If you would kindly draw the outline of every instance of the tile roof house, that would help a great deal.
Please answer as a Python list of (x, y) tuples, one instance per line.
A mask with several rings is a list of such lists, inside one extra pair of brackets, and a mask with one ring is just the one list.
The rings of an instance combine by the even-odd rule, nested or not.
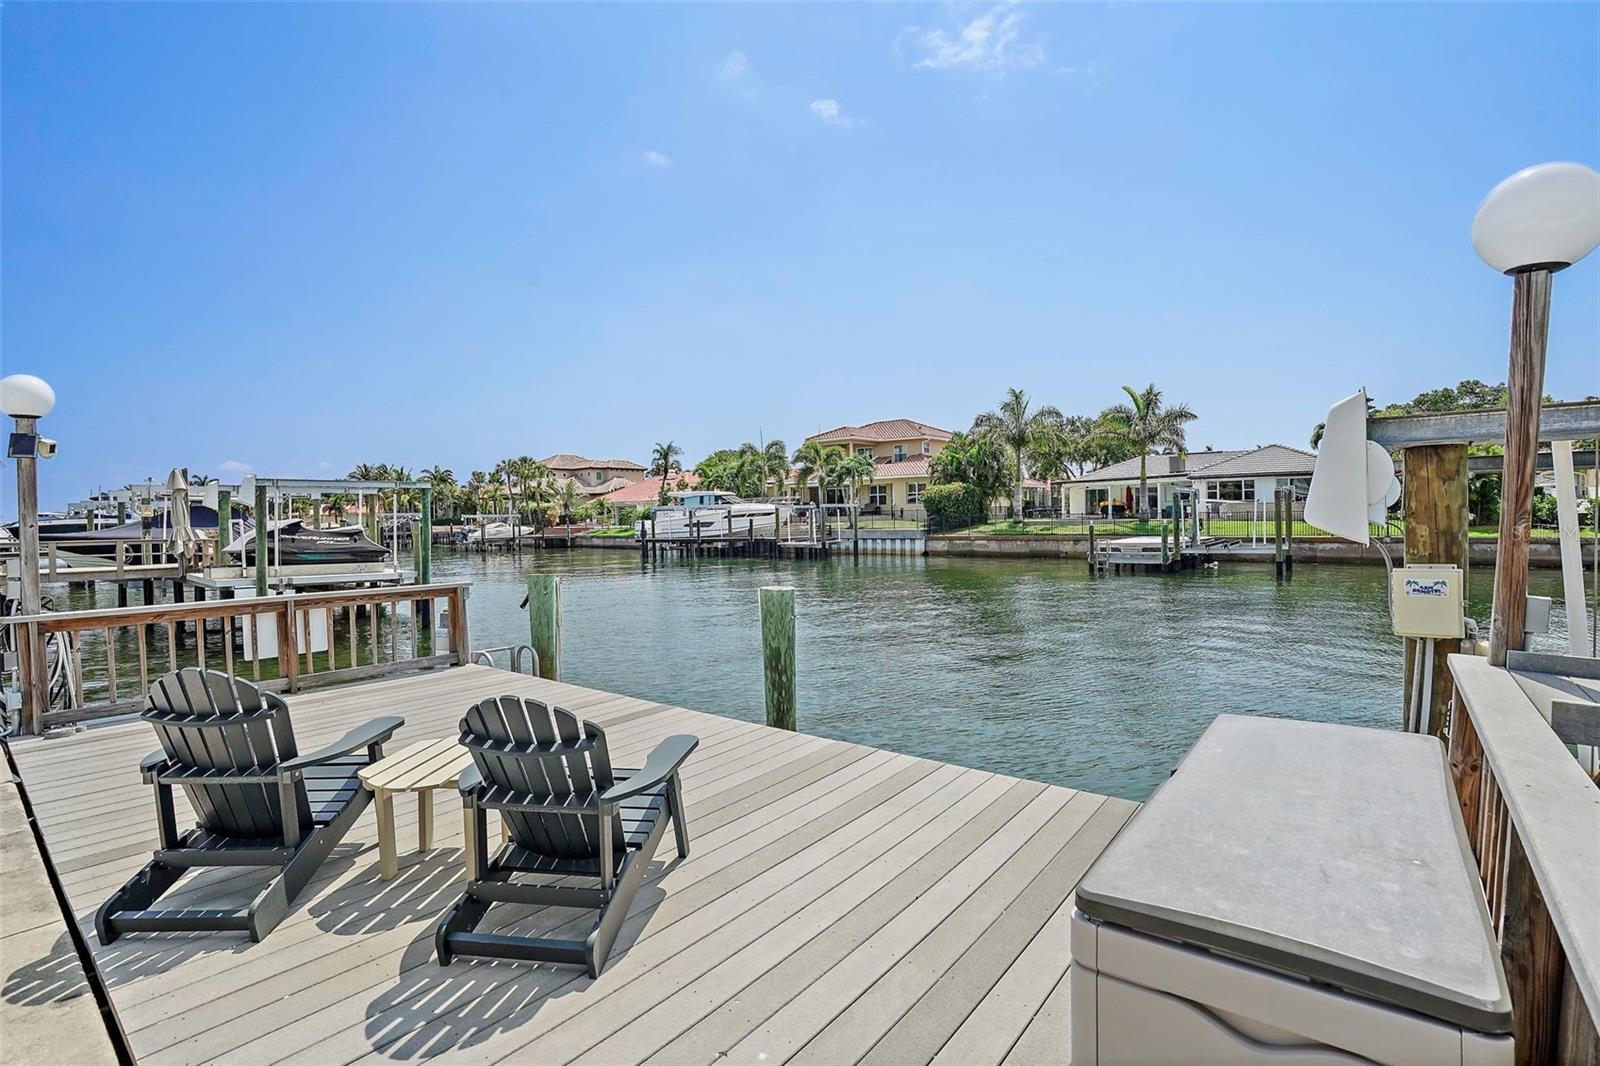
[(542, 460), (543, 464), (561, 479), (574, 479), (583, 490), (592, 494), (595, 488), (613, 480), (620, 478), (630, 482), (639, 480), (646, 471), (645, 467), (629, 460), (621, 459), (596, 460), (569, 453), (559, 453)]
[[(919, 517), (922, 513), (921, 495), (931, 481), (931, 460), (954, 435), (951, 431), (913, 420), (901, 418), (838, 427), (807, 437), (805, 441), (849, 449), (872, 458), (876, 468), (872, 482), (860, 488), (857, 501), (868, 514), (881, 512)], [(829, 502), (842, 503), (845, 490), (829, 489)], [(817, 486), (815, 477), (807, 485), (807, 498), (815, 501)]]
[(1121, 505), (1135, 512), (1158, 513), (1170, 504), (1174, 489), (1192, 489), (1201, 503), (1202, 513), (1214, 515), (1247, 513), (1270, 502), (1277, 487), (1293, 488), (1297, 499), (1304, 499), (1315, 464), (1315, 454), (1274, 443), (1253, 449), (1196, 451), (1186, 455), (1156, 454), (1145, 456), (1146, 477), (1144, 506), (1138, 501), (1140, 460), (1135, 458), (1088, 472), (1067, 485), (1067, 508), (1072, 514), (1102, 514), (1110, 505)]
[[(658, 501), (662, 478), (657, 477), (647, 477), (626, 485), (599, 497), (606, 504), (621, 507), (652, 504)], [(669, 478), (669, 491), (675, 491), (681, 483), (686, 488), (692, 488), (699, 484), (699, 476), (692, 471), (685, 471)]]

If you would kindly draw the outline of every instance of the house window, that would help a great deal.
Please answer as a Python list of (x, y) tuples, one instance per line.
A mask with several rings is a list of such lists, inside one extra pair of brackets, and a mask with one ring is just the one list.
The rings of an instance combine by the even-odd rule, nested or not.
[(1293, 499), (1301, 501), (1305, 500), (1308, 494), (1311, 480), (1309, 477), (1279, 477), (1276, 482), (1277, 488), (1293, 488)]
[(907, 457), (907, 450), (903, 444), (898, 444), (893, 447), (893, 462), (903, 462)]
[(906, 499), (908, 505), (919, 504), (923, 493), (926, 488), (926, 483), (914, 483), (907, 484)]
[(927, 455), (931, 453), (931, 442), (924, 440), (921, 444), (921, 450), (922, 454)]
[(1100, 511), (1108, 499), (1108, 488), (1087, 488), (1085, 492), (1085, 505), (1087, 513), (1096, 513)]
[(1233, 479), (1227, 480), (1210, 481), (1206, 483), (1206, 500), (1211, 501), (1236, 502), (1253, 502), (1255, 498), (1255, 483), (1253, 479)]
[(870, 447), (858, 446), (855, 450), (858, 455), (871, 459), (873, 456), (873, 452)]
[(845, 502), (843, 489), (837, 488), (828, 488), (825, 493), (825, 504), (834, 505), (841, 505)]
[(882, 507), (890, 504), (890, 486), (875, 484), (869, 487), (868, 501), (869, 505)]

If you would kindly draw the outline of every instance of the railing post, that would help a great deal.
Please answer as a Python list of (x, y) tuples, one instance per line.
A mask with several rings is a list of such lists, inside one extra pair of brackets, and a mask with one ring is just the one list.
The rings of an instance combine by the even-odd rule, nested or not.
[(796, 731), (795, 591), (792, 586), (762, 587), (759, 592), (760, 620), (762, 641), (766, 723), (770, 727)]
[(1501, 957), (1512, 1002), (1516, 1061), (1519, 1065), (1558, 1062), (1557, 1045), (1565, 956), (1542, 894), (1516, 831), (1508, 833), (1508, 857), (1501, 942)]
[(298, 691), (299, 657), (294, 619), (295, 607), (293, 593), (287, 593), (279, 598), (281, 602), (275, 612), (277, 632), (277, 659), (281, 676), (286, 680), (288, 692)]
[(464, 589), (457, 587), (449, 592), (448, 603), (450, 619), (449, 639), (456, 658), (457, 665), (465, 665), (469, 662), (470, 651), (469, 630), (466, 609), (466, 594)]
[(530, 574), (527, 578), (527, 598), (529, 615), (530, 643), (538, 656), (539, 676), (549, 680), (559, 680), (560, 634), (560, 577), (548, 574)]
[(42, 652), (43, 635), (37, 622), (28, 622), (16, 628), (18, 662), (23, 684), (20, 729), (24, 734), (36, 735), (42, 732), (43, 715), (48, 709), (48, 687), (46, 677), (40, 673), (38, 668), (45, 658)]

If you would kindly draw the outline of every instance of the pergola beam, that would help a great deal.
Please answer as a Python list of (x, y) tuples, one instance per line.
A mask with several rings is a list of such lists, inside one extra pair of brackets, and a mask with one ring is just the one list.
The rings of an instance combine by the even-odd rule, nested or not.
[[(1504, 409), (1368, 417), (1367, 438), (1391, 450), (1415, 446), (1478, 442), (1482, 443), (1505, 442), (1507, 413)], [(1570, 403), (1545, 404), (1541, 407), (1538, 434), (1540, 441), (1586, 439), (1600, 436), (1600, 402), (1583, 401)]]

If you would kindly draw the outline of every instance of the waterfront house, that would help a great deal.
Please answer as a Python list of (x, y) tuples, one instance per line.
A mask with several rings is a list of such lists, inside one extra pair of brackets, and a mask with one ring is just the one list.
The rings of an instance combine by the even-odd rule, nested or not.
[(559, 479), (576, 481), (580, 489), (588, 493), (613, 481), (636, 482), (644, 477), (647, 468), (637, 463), (623, 459), (611, 459), (597, 460), (569, 453), (559, 453), (542, 460), (543, 465), (550, 469)]
[[(662, 486), (662, 478), (653, 476), (643, 478), (616, 488), (597, 498), (609, 508), (614, 522), (625, 509), (636, 507), (652, 507), (658, 503)], [(667, 492), (697, 487), (700, 478), (692, 471), (682, 471), (667, 478)]]
[[(874, 461), (875, 471), (871, 483), (861, 486), (857, 501), (867, 513), (903, 513), (920, 517), (923, 513), (920, 498), (931, 482), (931, 461), (952, 438), (953, 432), (918, 421), (900, 418), (838, 427), (807, 437), (806, 443), (816, 442), (826, 446), (843, 448), (869, 457)], [(828, 489), (826, 502), (844, 504), (846, 489)], [(816, 501), (817, 481), (813, 477), (806, 487), (806, 499)]]
[(1284, 487), (1293, 488), (1296, 500), (1304, 500), (1315, 464), (1315, 454), (1276, 443), (1245, 450), (1207, 450), (1179, 454), (1154, 454), (1146, 456), (1145, 500), (1140, 501), (1140, 459), (1134, 458), (1083, 474), (1066, 486), (1068, 513), (1100, 515), (1111, 505), (1119, 505), (1134, 513), (1158, 514), (1170, 505), (1174, 489), (1193, 490), (1205, 516), (1247, 517), (1261, 508), (1270, 508), (1275, 490)]

